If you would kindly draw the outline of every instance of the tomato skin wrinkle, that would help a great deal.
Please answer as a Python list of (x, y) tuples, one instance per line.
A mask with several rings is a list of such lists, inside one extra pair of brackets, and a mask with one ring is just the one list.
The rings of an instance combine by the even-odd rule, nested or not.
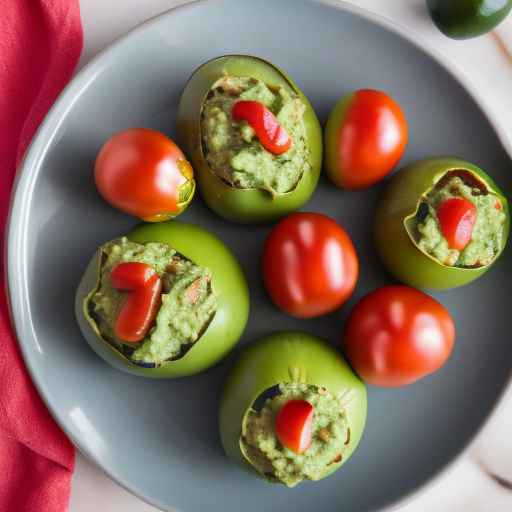
[(263, 103), (257, 101), (241, 100), (233, 104), (232, 113), (233, 119), (238, 122), (245, 120), (254, 130), (260, 142), (264, 148), (275, 155), (279, 155), (284, 153), (290, 149), (292, 142), (290, 137), (274, 115)]
[(112, 270), (110, 275), (112, 287), (126, 292), (126, 297), (117, 317), (114, 329), (117, 337), (125, 342), (134, 343), (141, 341), (146, 335), (154, 320), (161, 303), (162, 282), (158, 275), (151, 266), (143, 263), (131, 262), (117, 264)]
[(275, 432), (277, 437), (281, 444), (297, 454), (303, 453), (310, 447), (312, 440), (312, 426), (314, 411), (313, 405), (304, 400), (288, 400), (281, 408), (278, 412), (275, 422)]
[(437, 210), (437, 214), (443, 235), (452, 249), (463, 250), (471, 240), (473, 230), (477, 216), (477, 210), (474, 204), (470, 201), (461, 197), (455, 197), (446, 200), (440, 204)]

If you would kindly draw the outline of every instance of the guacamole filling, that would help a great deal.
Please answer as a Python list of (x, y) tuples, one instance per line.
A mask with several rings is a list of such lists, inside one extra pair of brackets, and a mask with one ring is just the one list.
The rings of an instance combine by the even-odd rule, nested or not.
[[(418, 210), (415, 233), (417, 245), (421, 250), (430, 255), (444, 265), (468, 268), (476, 268), (490, 264), (501, 250), (503, 243), (503, 228), (506, 218), (500, 198), (488, 191), (485, 185), (471, 175), (461, 172), (454, 171), (447, 174), (425, 197)], [(470, 241), (463, 250), (457, 250), (450, 247), (441, 230), (436, 212), (440, 204), (444, 201), (456, 197), (462, 197), (472, 202), (476, 206), (477, 214)]]
[[(220, 178), (233, 187), (244, 189), (256, 188), (268, 191), (273, 195), (289, 192), (296, 187), (304, 172), (309, 170), (309, 152), (306, 139), (306, 130), (304, 119), (305, 106), (299, 98), (282, 87), (271, 87), (258, 79), (247, 77), (225, 76), (214, 83), (202, 107), (201, 128), (203, 151), (210, 169)], [(291, 148), (281, 155), (275, 155), (265, 149), (260, 143), (253, 129), (246, 121), (234, 122), (231, 114), (233, 106), (239, 100), (257, 101), (263, 103), (275, 116), (292, 140)]]
[[(346, 414), (341, 401), (341, 397), (335, 397), (324, 388), (300, 383), (283, 383), (278, 386), (276, 395), (266, 400), (260, 410), (255, 405), (249, 412), (244, 423), (241, 441), (241, 446), (244, 453), (256, 470), (272, 481), (280, 482), (292, 487), (306, 479), (317, 480), (323, 477), (330, 465), (341, 462), (344, 452), (350, 441), (350, 432)], [(304, 453), (298, 454), (281, 445), (276, 436), (274, 429), (275, 417), (282, 406), (290, 399), (307, 400), (314, 408), (312, 442)]]
[[(99, 285), (92, 295), (88, 306), (90, 316), (94, 321), (101, 336), (114, 347), (136, 364), (153, 367), (161, 365), (163, 362), (180, 358), (196, 343), (211, 321), (217, 309), (217, 298), (212, 287), (212, 276), (208, 269), (197, 265), (185, 258), (166, 243), (152, 243), (140, 244), (122, 238), (109, 242), (101, 247), (101, 263)], [(110, 279), (110, 273), (115, 266), (123, 262), (138, 262), (151, 265), (162, 280), (162, 289), (161, 304), (154, 323), (143, 340), (137, 343), (127, 343), (116, 337), (114, 330), (117, 317), (122, 306), (127, 293), (113, 288)]]

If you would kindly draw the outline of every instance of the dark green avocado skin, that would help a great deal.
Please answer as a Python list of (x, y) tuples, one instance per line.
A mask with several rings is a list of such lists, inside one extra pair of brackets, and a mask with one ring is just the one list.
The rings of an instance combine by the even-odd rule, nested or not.
[(508, 15), (512, 8), (512, 0), (427, 0), (427, 6), (431, 17), (438, 28), (442, 32), (447, 36), (454, 39), (466, 39), (476, 37), (484, 34), (492, 30)]

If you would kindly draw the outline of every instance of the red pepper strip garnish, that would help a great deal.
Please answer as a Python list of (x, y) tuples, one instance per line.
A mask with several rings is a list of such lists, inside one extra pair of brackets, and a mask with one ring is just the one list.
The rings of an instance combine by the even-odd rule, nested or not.
[(458, 250), (463, 250), (470, 241), (477, 216), (477, 210), (474, 204), (465, 198), (460, 197), (456, 197), (445, 200), (438, 208), (437, 213), (442, 233), (447, 241), (450, 248)]
[(275, 155), (279, 155), (285, 153), (291, 147), (292, 141), (285, 129), (281, 126), (272, 112), (261, 102), (241, 100), (234, 104), (232, 110), (232, 116), (235, 121), (239, 122), (245, 120), (254, 130), (260, 142), (264, 148)]
[(115, 333), (118, 338), (126, 342), (139, 342), (145, 337), (155, 318), (161, 302), (161, 295), (162, 285), (161, 280), (157, 273), (148, 265), (140, 263), (120, 263), (111, 271), (111, 281), (114, 288), (129, 292), (118, 316), (115, 325)]
[(300, 454), (306, 451), (311, 444), (312, 440), (312, 426), (314, 410), (313, 406), (309, 402), (302, 400), (290, 400), (283, 405), (276, 416), (275, 425), (275, 429), (276, 435), (281, 444), (296, 453)]
[(495, 205), (495, 209), (497, 210), (501, 210), (502, 208), (501, 202), (498, 200), (496, 200)]
[(110, 274), (111, 283), (114, 288), (120, 290), (132, 290), (139, 287), (145, 286), (156, 272), (152, 267), (145, 263), (133, 262), (127, 262), (116, 265), (112, 270)]

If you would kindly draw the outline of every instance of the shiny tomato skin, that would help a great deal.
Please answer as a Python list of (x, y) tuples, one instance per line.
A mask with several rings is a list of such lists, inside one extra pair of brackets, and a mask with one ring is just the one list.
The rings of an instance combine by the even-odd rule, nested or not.
[(156, 272), (150, 265), (140, 262), (123, 262), (117, 264), (110, 273), (110, 281), (113, 288), (120, 290), (133, 290), (133, 289), (146, 286), (146, 285)]
[[(148, 221), (161, 221), (170, 219), (183, 211), (192, 198), (195, 186), (192, 168), (178, 146), (165, 135), (155, 130), (144, 128), (132, 128), (113, 135), (101, 148), (95, 163), (95, 180), (98, 191), (108, 203), (122, 211)], [(180, 200), (180, 191), (189, 184), (190, 192), (185, 202)]]
[(156, 317), (161, 301), (162, 281), (155, 272), (145, 285), (136, 288), (126, 293), (126, 297), (117, 317), (115, 327), (115, 332), (117, 337), (127, 343), (135, 343), (141, 341), (147, 334)]
[(449, 247), (460, 251), (464, 249), (471, 240), (473, 230), (477, 217), (477, 208), (472, 202), (465, 198), (461, 197), (453, 197), (442, 202), (437, 209), (437, 214), (442, 233), (447, 241)]
[(276, 435), (282, 445), (294, 452), (300, 454), (304, 453), (311, 444), (312, 440), (312, 430), (314, 410), (313, 406), (308, 402), (304, 400), (288, 400), (281, 408), (278, 412), (275, 421), (275, 429)]
[(357, 281), (359, 270), (358, 258), (353, 244), (347, 232), (332, 219), (322, 214), (299, 212), (291, 215), (280, 221), (274, 228), (265, 242), (262, 265), (265, 286), (273, 302), (286, 313), (299, 318), (309, 318), (326, 314), (338, 308), (351, 296)]
[(433, 298), (418, 290), (404, 285), (393, 285), (380, 288), (365, 296), (353, 309), (346, 324), (343, 343), (345, 353), (353, 367), (363, 380), (370, 384), (385, 387), (397, 387), (410, 384), (436, 371), (447, 361), (452, 351), (455, 339), (455, 325), (447, 309)]
[(325, 131), (326, 165), (327, 172), (331, 180), (340, 187), (350, 189), (358, 189), (371, 186), (380, 181), (393, 170), (404, 153), (408, 138), (408, 125), (404, 114), (397, 102), (384, 92), (370, 89), (362, 89), (342, 98), (330, 114)]

